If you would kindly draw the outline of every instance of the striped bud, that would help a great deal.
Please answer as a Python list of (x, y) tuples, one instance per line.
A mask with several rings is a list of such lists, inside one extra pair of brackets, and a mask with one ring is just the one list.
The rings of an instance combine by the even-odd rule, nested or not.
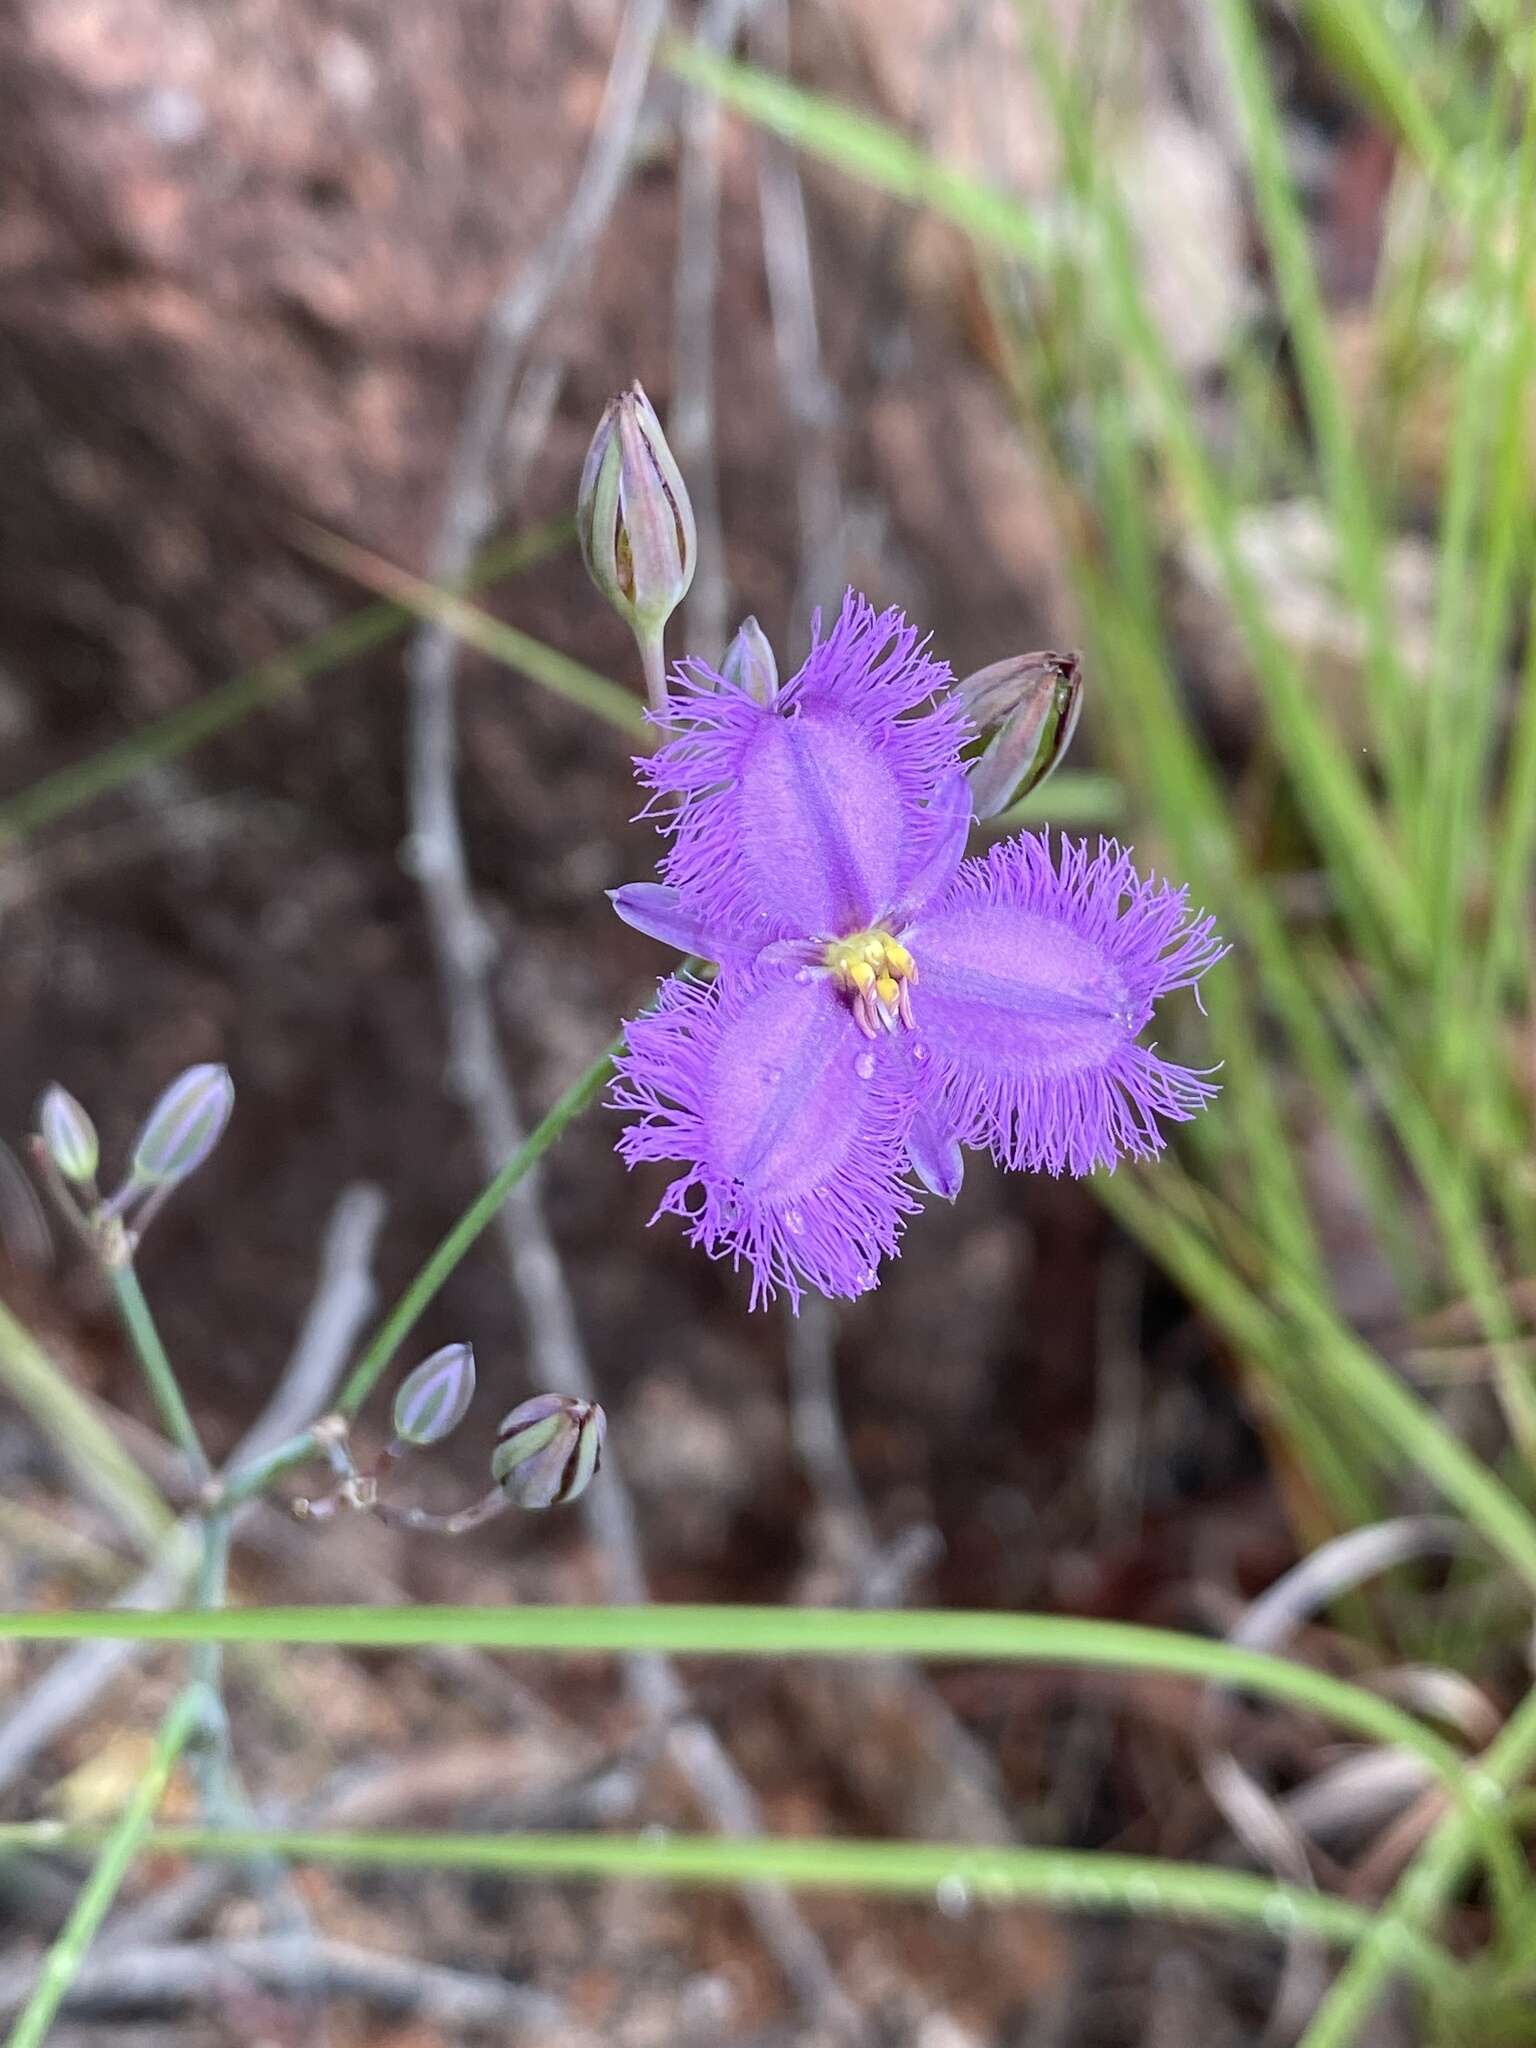
[(206, 1161), (219, 1142), (234, 1106), (234, 1088), (227, 1067), (209, 1063), (189, 1068), (165, 1090), (149, 1114), (136, 1143), (132, 1158), (133, 1179), (141, 1185), (173, 1184), (186, 1178)]
[(51, 1084), (41, 1099), (38, 1111), (38, 1130), (49, 1159), (65, 1180), (77, 1186), (88, 1187), (94, 1182), (99, 1163), (99, 1143), (94, 1124), (80, 1103), (58, 1084)]
[(561, 1395), (539, 1395), (519, 1405), (502, 1420), (491, 1464), (492, 1479), (515, 1504), (528, 1509), (543, 1509), (570, 1501), (583, 1491), (599, 1468), (606, 1431), (606, 1419), (601, 1406)]
[(955, 686), (972, 723), (985, 740), (984, 748), (968, 765), (974, 815), (979, 819), (991, 818), (1039, 787), (1063, 760), (1076, 730), (1082, 702), (1082, 669), (1078, 655), (1041, 651), (1007, 659), (976, 672)]
[(395, 1396), (393, 1419), (395, 1434), (402, 1443), (420, 1447), (440, 1442), (464, 1419), (475, 1389), (475, 1363), (472, 1347), (467, 1343), (454, 1343), (440, 1349), (417, 1366), (401, 1384)]
[(697, 560), (697, 532), (687, 491), (656, 414), (638, 382), (607, 406), (586, 458), (578, 494), (577, 531), (584, 560), (595, 585), (632, 628), (642, 637), (659, 629), (683, 599), (691, 584)]

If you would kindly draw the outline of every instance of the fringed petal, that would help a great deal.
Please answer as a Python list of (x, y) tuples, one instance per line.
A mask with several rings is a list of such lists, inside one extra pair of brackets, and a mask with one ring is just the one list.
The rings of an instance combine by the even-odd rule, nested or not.
[(761, 940), (842, 936), (885, 914), (941, 827), (932, 800), (956, 765), (966, 726), (946, 665), (931, 659), (899, 611), (879, 613), (850, 591), (831, 632), (768, 707), (698, 664), (684, 664), (675, 682), (668, 744), (636, 766), (673, 841), (662, 871), (710, 925), (761, 934)]
[(630, 1024), (611, 1102), (637, 1115), (619, 1140), (623, 1159), (680, 1161), (687, 1169), (667, 1190), (657, 1211), (685, 1218), (690, 1242), (751, 1271), (754, 1308), (783, 1288), (797, 1307), (803, 1287), (850, 1298), (874, 1286), (880, 1260), (895, 1253), (902, 1222), (919, 1204), (903, 1181), (912, 1108), (909, 1099), (865, 1049), (845, 1004), (826, 980), (740, 976), (712, 987), (675, 978), (665, 983), (658, 1007)]
[(1085, 844), (1062, 842), (1054, 859), (1046, 836), (1025, 834), (967, 865), (942, 903), (919, 918), (909, 938), (921, 972), (915, 1003), (917, 1039), (934, 1059), (946, 1109), (964, 1143), (986, 1145), (1007, 1168), (1083, 1174), (1127, 1156), (1149, 1157), (1165, 1145), (1164, 1124), (1189, 1119), (1217, 1093), (1206, 1076), (1168, 1062), (1136, 1041), (1161, 995), (1193, 984), (1225, 952), (1208, 919), (1191, 914), (1185, 891), (1138, 875), (1127, 852), (1108, 841), (1091, 858)]

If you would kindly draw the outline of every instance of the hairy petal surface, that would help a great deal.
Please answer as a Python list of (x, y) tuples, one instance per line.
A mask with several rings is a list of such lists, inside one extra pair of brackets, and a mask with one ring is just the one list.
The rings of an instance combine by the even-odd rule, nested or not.
[(658, 1008), (631, 1023), (612, 1102), (638, 1115), (619, 1140), (623, 1159), (678, 1161), (687, 1169), (668, 1188), (657, 1211), (683, 1217), (692, 1243), (751, 1271), (753, 1307), (784, 1289), (796, 1306), (805, 1285), (830, 1295), (855, 1296), (875, 1285), (880, 1258), (894, 1254), (903, 1219), (919, 1205), (903, 1182), (912, 1104), (867, 1054), (846, 1005), (826, 981), (781, 974), (769, 977), (737, 976), (711, 987), (676, 978), (665, 983)]
[(851, 591), (830, 634), (818, 638), (805, 665), (767, 706), (698, 665), (685, 664), (676, 679), (669, 742), (637, 768), (673, 838), (662, 872), (711, 925), (761, 933), (761, 940), (847, 934), (885, 913), (939, 829), (931, 802), (956, 764), (966, 726), (945, 665), (929, 658), (899, 611), (878, 612)]
[(946, 1108), (963, 1142), (987, 1146), (1005, 1167), (1081, 1174), (1162, 1149), (1165, 1123), (1187, 1120), (1217, 1092), (1202, 1075), (1166, 1061), (1136, 1041), (1162, 994), (1194, 983), (1226, 949), (1213, 936), (1210, 919), (1191, 914), (1185, 892), (1138, 875), (1127, 852), (1108, 841), (1091, 857), (1085, 844), (1062, 841), (1054, 858), (1046, 836), (1026, 833), (964, 867), (951, 891), (918, 919), (910, 940), (921, 968), (916, 1035), (933, 1057)]

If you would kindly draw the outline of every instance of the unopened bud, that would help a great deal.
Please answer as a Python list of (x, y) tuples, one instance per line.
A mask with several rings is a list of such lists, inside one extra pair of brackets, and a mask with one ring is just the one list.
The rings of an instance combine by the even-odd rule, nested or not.
[(234, 1103), (233, 1083), (226, 1067), (209, 1063), (189, 1068), (165, 1090), (151, 1111), (139, 1135), (132, 1157), (133, 1178), (141, 1185), (179, 1182), (201, 1166), (213, 1152), (228, 1122)]
[(1040, 786), (1065, 757), (1076, 729), (1082, 702), (1082, 669), (1078, 655), (1043, 651), (1013, 657), (984, 668), (955, 685), (972, 723), (987, 743), (967, 768), (976, 818), (993, 817)]
[(519, 1405), (502, 1420), (491, 1464), (492, 1479), (515, 1504), (528, 1509), (541, 1509), (571, 1501), (583, 1491), (599, 1468), (606, 1430), (606, 1419), (601, 1406), (561, 1395), (539, 1395)]
[(455, 1343), (438, 1350), (410, 1372), (396, 1393), (393, 1414), (394, 1431), (401, 1442), (419, 1447), (441, 1442), (461, 1422), (471, 1402), (475, 1387), (474, 1353), (469, 1343)]
[(690, 587), (697, 561), (697, 534), (688, 492), (652, 406), (638, 383), (608, 404), (588, 452), (578, 493), (577, 532), (584, 560), (596, 586), (639, 636), (656, 632), (678, 606)]
[(770, 706), (778, 695), (779, 675), (776, 659), (766, 635), (755, 617), (749, 615), (741, 624), (727, 649), (721, 665), (721, 675), (726, 682), (744, 691), (762, 706)]
[(65, 1180), (78, 1186), (87, 1187), (94, 1182), (99, 1163), (99, 1143), (94, 1124), (80, 1103), (58, 1084), (51, 1084), (41, 1099), (38, 1111), (39, 1134), (49, 1159)]

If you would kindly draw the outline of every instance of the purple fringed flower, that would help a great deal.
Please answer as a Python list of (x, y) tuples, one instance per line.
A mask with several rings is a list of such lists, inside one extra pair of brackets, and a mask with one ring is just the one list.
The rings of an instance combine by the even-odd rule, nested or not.
[(962, 1182), (961, 1146), (986, 1147), (1004, 1166), (1081, 1174), (1162, 1149), (1164, 1123), (1187, 1120), (1216, 1093), (1209, 1080), (1138, 1042), (1160, 996), (1193, 984), (1225, 950), (1179, 888), (1139, 876), (1126, 852), (1024, 834), (966, 862), (971, 797), (959, 763), (967, 728), (946, 666), (931, 659), (899, 611), (880, 614), (851, 592), (832, 631), (768, 704), (694, 663), (679, 673), (667, 744), (637, 767), (671, 838), (660, 881), (613, 892), (620, 917), (645, 932), (720, 965), (714, 985), (671, 977), (655, 1010), (631, 1023), (613, 1102), (638, 1114), (619, 1141), (623, 1158), (683, 1163), (657, 1211), (685, 1217), (693, 1243), (751, 1269), (754, 1307), (782, 1287), (797, 1305), (803, 1285), (846, 1297), (868, 1290), (919, 1200), (910, 1179), (951, 1200)]

